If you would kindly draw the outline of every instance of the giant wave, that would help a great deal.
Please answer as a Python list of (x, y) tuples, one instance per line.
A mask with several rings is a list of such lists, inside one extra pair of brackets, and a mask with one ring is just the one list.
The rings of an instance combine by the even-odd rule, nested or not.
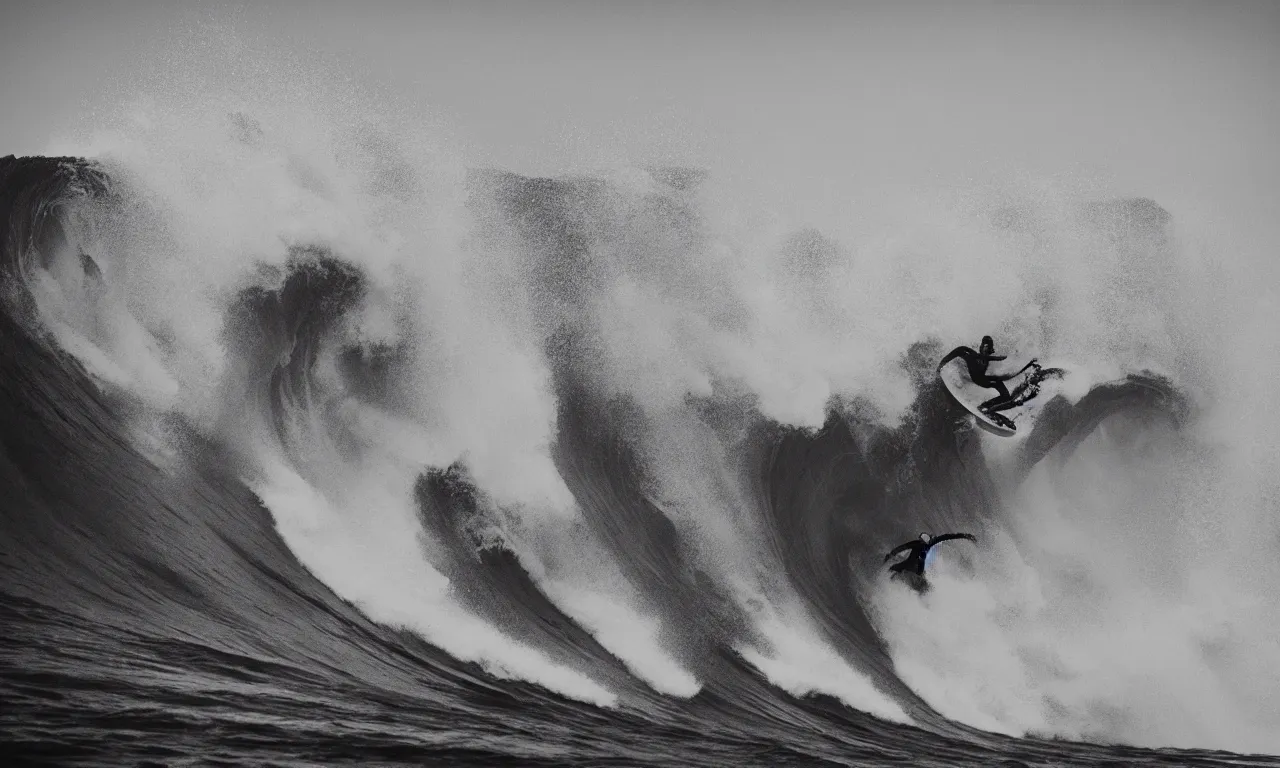
[[(1239, 764), (1247, 758), (1202, 750), (1276, 751), (1275, 691), (1256, 681), (1276, 670), (1275, 601), (1259, 584), (1225, 584), (1209, 547), (1249, 556), (1224, 530), (1222, 488), (1240, 488), (1236, 451), (1211, 405), (1217, 390), (1185, 281), (1206, 275), (1181, 261), (1168, 214), (1151, 200), (1002, 207), (945, 232), (965, 251), (948, 267), (933, 240), (841, 242), (809, 229), (735, 230), (716, 211), (714, 180), (673, 168), (558, 179), (425, 167), (371, 133), (328, 159), (294, 150), (252, 117), (233, 112), (204, 147), (138, 147), (96, 158), (0, 159), (4, 310), (0, 315), (5, 738), (24, 755), (95, 764), (217, 756), (235, 761), (452, 760), (482, 764), (996, 764)], [(1028, 433), (1005, 443), (973, 429), (932, 373), (942, 352), (988, 330), (1025, 353), (1072, 363), (1074, 388), (1046, 396)], [(983, 546), (949, 551), (935, 563), (937, 589), (921, 600), (883, 579), (882, 552), (922, 530), (972, 530)]]

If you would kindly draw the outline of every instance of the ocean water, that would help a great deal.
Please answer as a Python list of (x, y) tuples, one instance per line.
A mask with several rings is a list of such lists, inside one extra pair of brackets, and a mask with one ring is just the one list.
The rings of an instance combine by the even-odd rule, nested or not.
[[(923, 201), (880, 228), (835, 235), (743, 210), (716, 178), (692, 169), (647, 167), (542, 179), (459, 165), (394, 120), (340, 120), (267, 95), (257, 103), (149, 103), (59, 157), (0, 158), (0, 509), (0, 736), (19, 761), (64, 765), (1186, 765), (1274, 765), (1280, 750), (1280, 589), (1276, 409), (1269, 399), (1277, 365), (1275, 285), (1195, 238), (1156, 200), (1041, 193), (1020, 199)], [(1021, 414), (1012, 439), (983, 433), (938, 382), (934, 365), (947, 350), (987, 334), (1017, 367), (1032, 356), (1068, 371)], [(923, 531), (975, 534), (934, 551), (923, 597), (886, 578), (883, 553)]]

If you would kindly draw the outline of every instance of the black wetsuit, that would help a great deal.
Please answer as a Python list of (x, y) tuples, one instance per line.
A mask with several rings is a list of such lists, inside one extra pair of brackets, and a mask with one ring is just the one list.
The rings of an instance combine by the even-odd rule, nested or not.
[(901, 544), (885, 556), (885, 562), (900, 553), (909, 550), (909, 555), (903, 560), (890, 566), (890, 570), (899, 573), (910, 573), (920, 576), (924, 575), (927, 553), (935, 545), (943, 541), (959, 539), (967, 539), (976, 542), (976, 538), (970, 534), (962, 533), (950, 533), (935, 537), (926, 542), (918, 539)]
[(999, 395), (977, 406), (982, 411), (996, 411), (1012, 407), (1012, 399), (1004, 381), (1012, 378), (1023, 372), (997, 376), (988, 375), (987, 368), (991, 362), (1006, 360), (1006, 356), (980, 353), (964, 345), (954, 349), (945, 356), (938, 365), (939, 370), (953, 359), (959, 357), (965, 361), (970, 378), (976, 385), (997, 390)]

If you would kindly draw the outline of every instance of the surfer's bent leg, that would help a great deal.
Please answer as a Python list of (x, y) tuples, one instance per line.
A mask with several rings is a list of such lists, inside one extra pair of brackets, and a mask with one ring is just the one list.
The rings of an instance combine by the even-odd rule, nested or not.
[(994, 389), (998, 391), (999, 395), (991, 399), (980, 404), (977, 408), (981, 411), (1001, 410), (1000, 405), (1006, 408), (1011, 406), (1012, 402), (1012, 398), (1005, 384), (1000, 380), (984, 377), (984, 380), (975, 380), (975, 384), (988, 388)]

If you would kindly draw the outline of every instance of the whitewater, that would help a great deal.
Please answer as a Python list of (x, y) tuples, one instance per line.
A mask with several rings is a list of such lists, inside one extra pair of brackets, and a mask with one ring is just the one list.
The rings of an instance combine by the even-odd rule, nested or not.
[[(1273, 764), (1280, 751), (1280, 474), (1276, 271), (1226, 232), (1189, 226), (1157, 199), (1100, 196), (1090, 183), (1041, 182), (916, 194), (835, 233), (787, 219), (702, 169), (639, 164), (539, 177), (468, 165), (415, 108), (344, 84), (222, 62), (222, 69), (158, 76), (42, 156), (0, 158), (1, 582), (0, 735), (16, 756), (58, 764), (161, 764), (208, 758), (246, 764), (707, 765), (1214, 765)], [(1008, 440), (977, 430), (934, 373), (944, 352), (988, 334), (1013, 364), (1033, 358), (1069, 371)], [(979, 543), (942, 547), (930, 563), (931, 592), (921, 597), (886, 578), (883, 553), (922, 532), (971, 531)]]

